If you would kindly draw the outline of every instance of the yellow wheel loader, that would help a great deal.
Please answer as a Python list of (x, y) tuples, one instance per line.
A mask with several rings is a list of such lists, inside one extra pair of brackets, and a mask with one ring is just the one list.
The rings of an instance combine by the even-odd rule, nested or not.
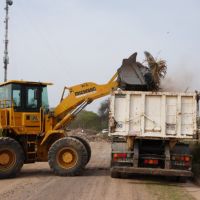
[[(24, 164), (38, 162), (43, 162), (48, 161), (51, 168), (55, 174), (62, 176), (71, 176), (81, 174), (84, 168), (89, 161), (91, 156), (91, 149), (89, 143), (85, 139), (75, 136), (68, 136), (65, 131), (67, 126), (86, 105), (96, 99), (109, 94), (114, 90), (118, 88), (124, 89), (132, 87), (132, 89), (146, 90), (148, 88), (155, 88), (154, 78), (151, 74), (151, 69), (143, 66), (136, 62), (136, 54), (133, 54), (130, 58), (124, 59), (121, 67), (108, 83), (100, 85), (90, 82), (88, 82), (70, 87), (65, 87), (60, 102), (53, 110), (49, 109), (47, 87), (50, 83), (23, 81), (19, 81), (13, 80), (0, 84), (0, 171), (0, 178), (4, 178), (13, 177), (17, 175)], [(65, 94), (68, 89), (68, 95)]]

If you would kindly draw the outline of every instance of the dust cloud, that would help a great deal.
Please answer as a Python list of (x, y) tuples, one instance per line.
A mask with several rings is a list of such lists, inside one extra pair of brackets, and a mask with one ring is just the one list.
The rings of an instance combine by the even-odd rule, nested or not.
[(162, 91), (181, 92), (193, 92), (196, 90), (200, 90), (199, 85), (199, 78), (198, 73), (196, 74), (195, 75), (195, 71), (188, 67), (177, 67), (176, 69), (168, 73), (165, 78), (161, 81), (161, 89)]

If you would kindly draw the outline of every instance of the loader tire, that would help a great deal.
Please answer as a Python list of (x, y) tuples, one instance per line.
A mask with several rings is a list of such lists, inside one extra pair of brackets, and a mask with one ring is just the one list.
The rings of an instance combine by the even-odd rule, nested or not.
[(87, 161), (87, 151), (84, 145), (78, 139), (70, 137), (66, 137), (60, 139), (53, 143), (49, 150), (48, 155), (48, 160), (50, 168), (51, 168), (56, 175), (63, 176), (73, 176), (80, 175), (83, 171), (84, 168)]
[(24, 163), (25, 158), (23, 150), (20, 144), (15, 140), (11, 138), (7, 137), (1, 137), (0, 140), (0, 177), (1, 179), (6, 178), (12, 178), (18, 175)]
[(85, 165), (90, 161), (91, 157), (91, 148), (88, 140), (82, 137), (78, 136), (70, 136), (77, 139), (81, 142), (82, 142), (85, 147), (87, 151), (87, 161)]

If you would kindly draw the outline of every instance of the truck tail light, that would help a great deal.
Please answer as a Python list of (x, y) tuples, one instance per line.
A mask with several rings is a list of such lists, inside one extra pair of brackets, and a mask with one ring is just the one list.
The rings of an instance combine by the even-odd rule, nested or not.
[(171, 160), (176, 161), (180, 161), (189, 162), (191, 160), (190, 156), (173, 156), (172, 155)]
[(185, 156), (184, 159), (184, 161), (189, 162), (190, 161), (190, 157), (189, 156)]
[(158, 164), (158, 160), (154, 160), (154, 164), (158, 165), (156, 164)]
[(145, 159), (144, 162), (144, 164), (157, 165), (158, 164), (158, 160), (156, 159)]
[(188, 168), (191, 166), (191, 156), (185, 155), (173, 155), (171, 158), (173, 165), (180, 166), (184, 166)]
[(116, 160), (120, 158), (121, 159), (126, 159), (127, 157), (127, 153), (114, 153), (113, 156), (114, 160)]

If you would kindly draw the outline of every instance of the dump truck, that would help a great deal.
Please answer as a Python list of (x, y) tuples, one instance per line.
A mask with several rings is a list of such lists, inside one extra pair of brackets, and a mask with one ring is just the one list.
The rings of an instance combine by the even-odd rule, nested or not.
[(192, 157), (189, 146), (189, 141), (197, 141), (199, 137), (198, 133), (197, 121), (199, 113), (199, 94), (196, 92), (189, 93), (171, 92), (164, 92), (126, 91), (118, 90), (112, 93), (110, 103), (109, 126), (109, 133), (112, 139), (111, 166), (111, 176), (114, 178), (119, 177), (124, 174), (138, 174), (159, 175), (177, 178), (183, 180), (193, 175), (191, 171), (192, 163)]
[(48, 162), (54, 173), (61, 176), (70, 176), (82, 174), (84, 168), (90, 160), (91, 154), (91, 149), (89, 143), (83, 138), (75, 136), (68, 136), (66, 130), (68, 125), (76, 116), (76, 115), (90, 103), (96, 99), (108, 95), (113, 91), (121, 88), (123, 90), (130, 89), (142, 89), (140, 90), (156, 89), (158, 85), (154, 70), (145, 66), (140, 63), (136, 62), (137, 53), (133, 53), (128, 59), (124, 59), (121, 66), (109, 81), (105, 84), (100, 85), (92, 82), (88, 82), (69, 87), (64, 87), (60, 102), (54, 109), (50, 109), (48, 99), (47, 87), (52, 83), (12, 80), (0, 84), (0, 178), (4, 178), (13, 177), (20, 173), (23, 164), (38, 162)]

